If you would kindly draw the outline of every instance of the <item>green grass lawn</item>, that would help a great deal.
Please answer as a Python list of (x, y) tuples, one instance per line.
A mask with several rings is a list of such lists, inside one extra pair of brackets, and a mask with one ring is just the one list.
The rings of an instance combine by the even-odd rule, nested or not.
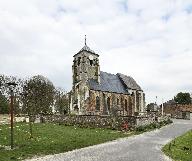
[(169, 156), (173, 159), (177, 161), (192, 161), (192, 130), (183, 135), (175, 139), (168, 144), (166, 144), (163, 148), (164, 153)]
[(29, 128), (28, 124), (24, 123), (19, 123), (14, 126), (14, 138), (15, 150), (6, 150), (3, 146), (9, 146), (10, 142), (10, 129), (8, 125), (0, 125), (0, 161), (20, 160), (33, 157), (35, 155), (40, 156), (48, 154), (52, 154), (64, 152), (79, 148), (101, 143), (112, 140), (122, 137), (126, 137), (131, 135), (134, 133), (126, 133), (105, 129), (97, 129), (81, 128), (50, 123), (42, 124), (33, 124), (33, 134), (34, 134), (32, 139), (30, 139)]

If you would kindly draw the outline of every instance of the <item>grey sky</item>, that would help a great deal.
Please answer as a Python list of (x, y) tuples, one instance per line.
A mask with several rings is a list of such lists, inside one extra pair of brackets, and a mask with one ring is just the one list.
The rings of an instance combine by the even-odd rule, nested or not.
[(147, 103), (155, 100), (157, 94), (159, 103), (163, 97), (165, 101), (171, 98), (178, 92), (183, 91), (191, 92), (192, 88), (192, 44), (192, 0), (127, 0), (81, 0), (77, 1), (65, 0), (32, 0), (28, 1), (24, 0), (0, 0), (0, 74), (13, 75), (21, 77), (27, 77), (38, 74), (41, 74), (47, 77), (57, 86), (70, 90), (72, 83), (72, 73), (71, 69), (73, 57), (84, 45), (84, 35), (87, 34), (87, 43), (89, 47), (100, 55), (100, 60), (101, 70), (107, 72), (115, 74), (119, 72), (133, 77), (145, 91)]

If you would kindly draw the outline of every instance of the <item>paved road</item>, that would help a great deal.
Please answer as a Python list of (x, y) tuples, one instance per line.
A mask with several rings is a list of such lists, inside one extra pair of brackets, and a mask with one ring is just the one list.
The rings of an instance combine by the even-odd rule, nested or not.
[(30, 160), (33, 161), (166, 161), (171, 160), (164, 155), (161, 151), (162, 146), (169, 142), (172, 139), (184, 133), (192, 128), (192, 121), (180, 120), (174, 120), (174, 123), (172, 124), (157, 130), (149, 132), (139, 135), (110, 142), (81, 149), (65, 153), (47, 156), (42, 158)]

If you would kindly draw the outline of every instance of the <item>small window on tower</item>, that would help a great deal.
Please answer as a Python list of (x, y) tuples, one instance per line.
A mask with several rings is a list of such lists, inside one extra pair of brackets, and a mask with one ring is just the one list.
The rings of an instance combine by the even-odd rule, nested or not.
[(80, 65), (81, 57), (78, 57), (78, 67)]
[(90, 64), (92, 67), (93, 63), (93, 60), (90, 60)]

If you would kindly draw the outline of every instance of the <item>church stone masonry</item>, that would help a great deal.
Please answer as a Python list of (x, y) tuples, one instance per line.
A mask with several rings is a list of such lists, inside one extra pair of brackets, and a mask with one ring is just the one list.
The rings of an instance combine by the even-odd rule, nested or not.
[(119, 115), (128, 116), (126, 115), (132, 116), (136, 114), (144, 112), (145, 102), (145, 94), (141, 88), (132, 77), (128, 76), (118, 73), (116, 75), (100, 71), (99, 59), (99, 55), (89, 48), (86, 43), (86, 38), (85, 40), (85, 45), (78, 53), (73, 56), (74, 58), (72, 67), (73, 75), (73, 84), (71, 93), (70, 98), (70, 109), (71, 113), (82, 115)]

